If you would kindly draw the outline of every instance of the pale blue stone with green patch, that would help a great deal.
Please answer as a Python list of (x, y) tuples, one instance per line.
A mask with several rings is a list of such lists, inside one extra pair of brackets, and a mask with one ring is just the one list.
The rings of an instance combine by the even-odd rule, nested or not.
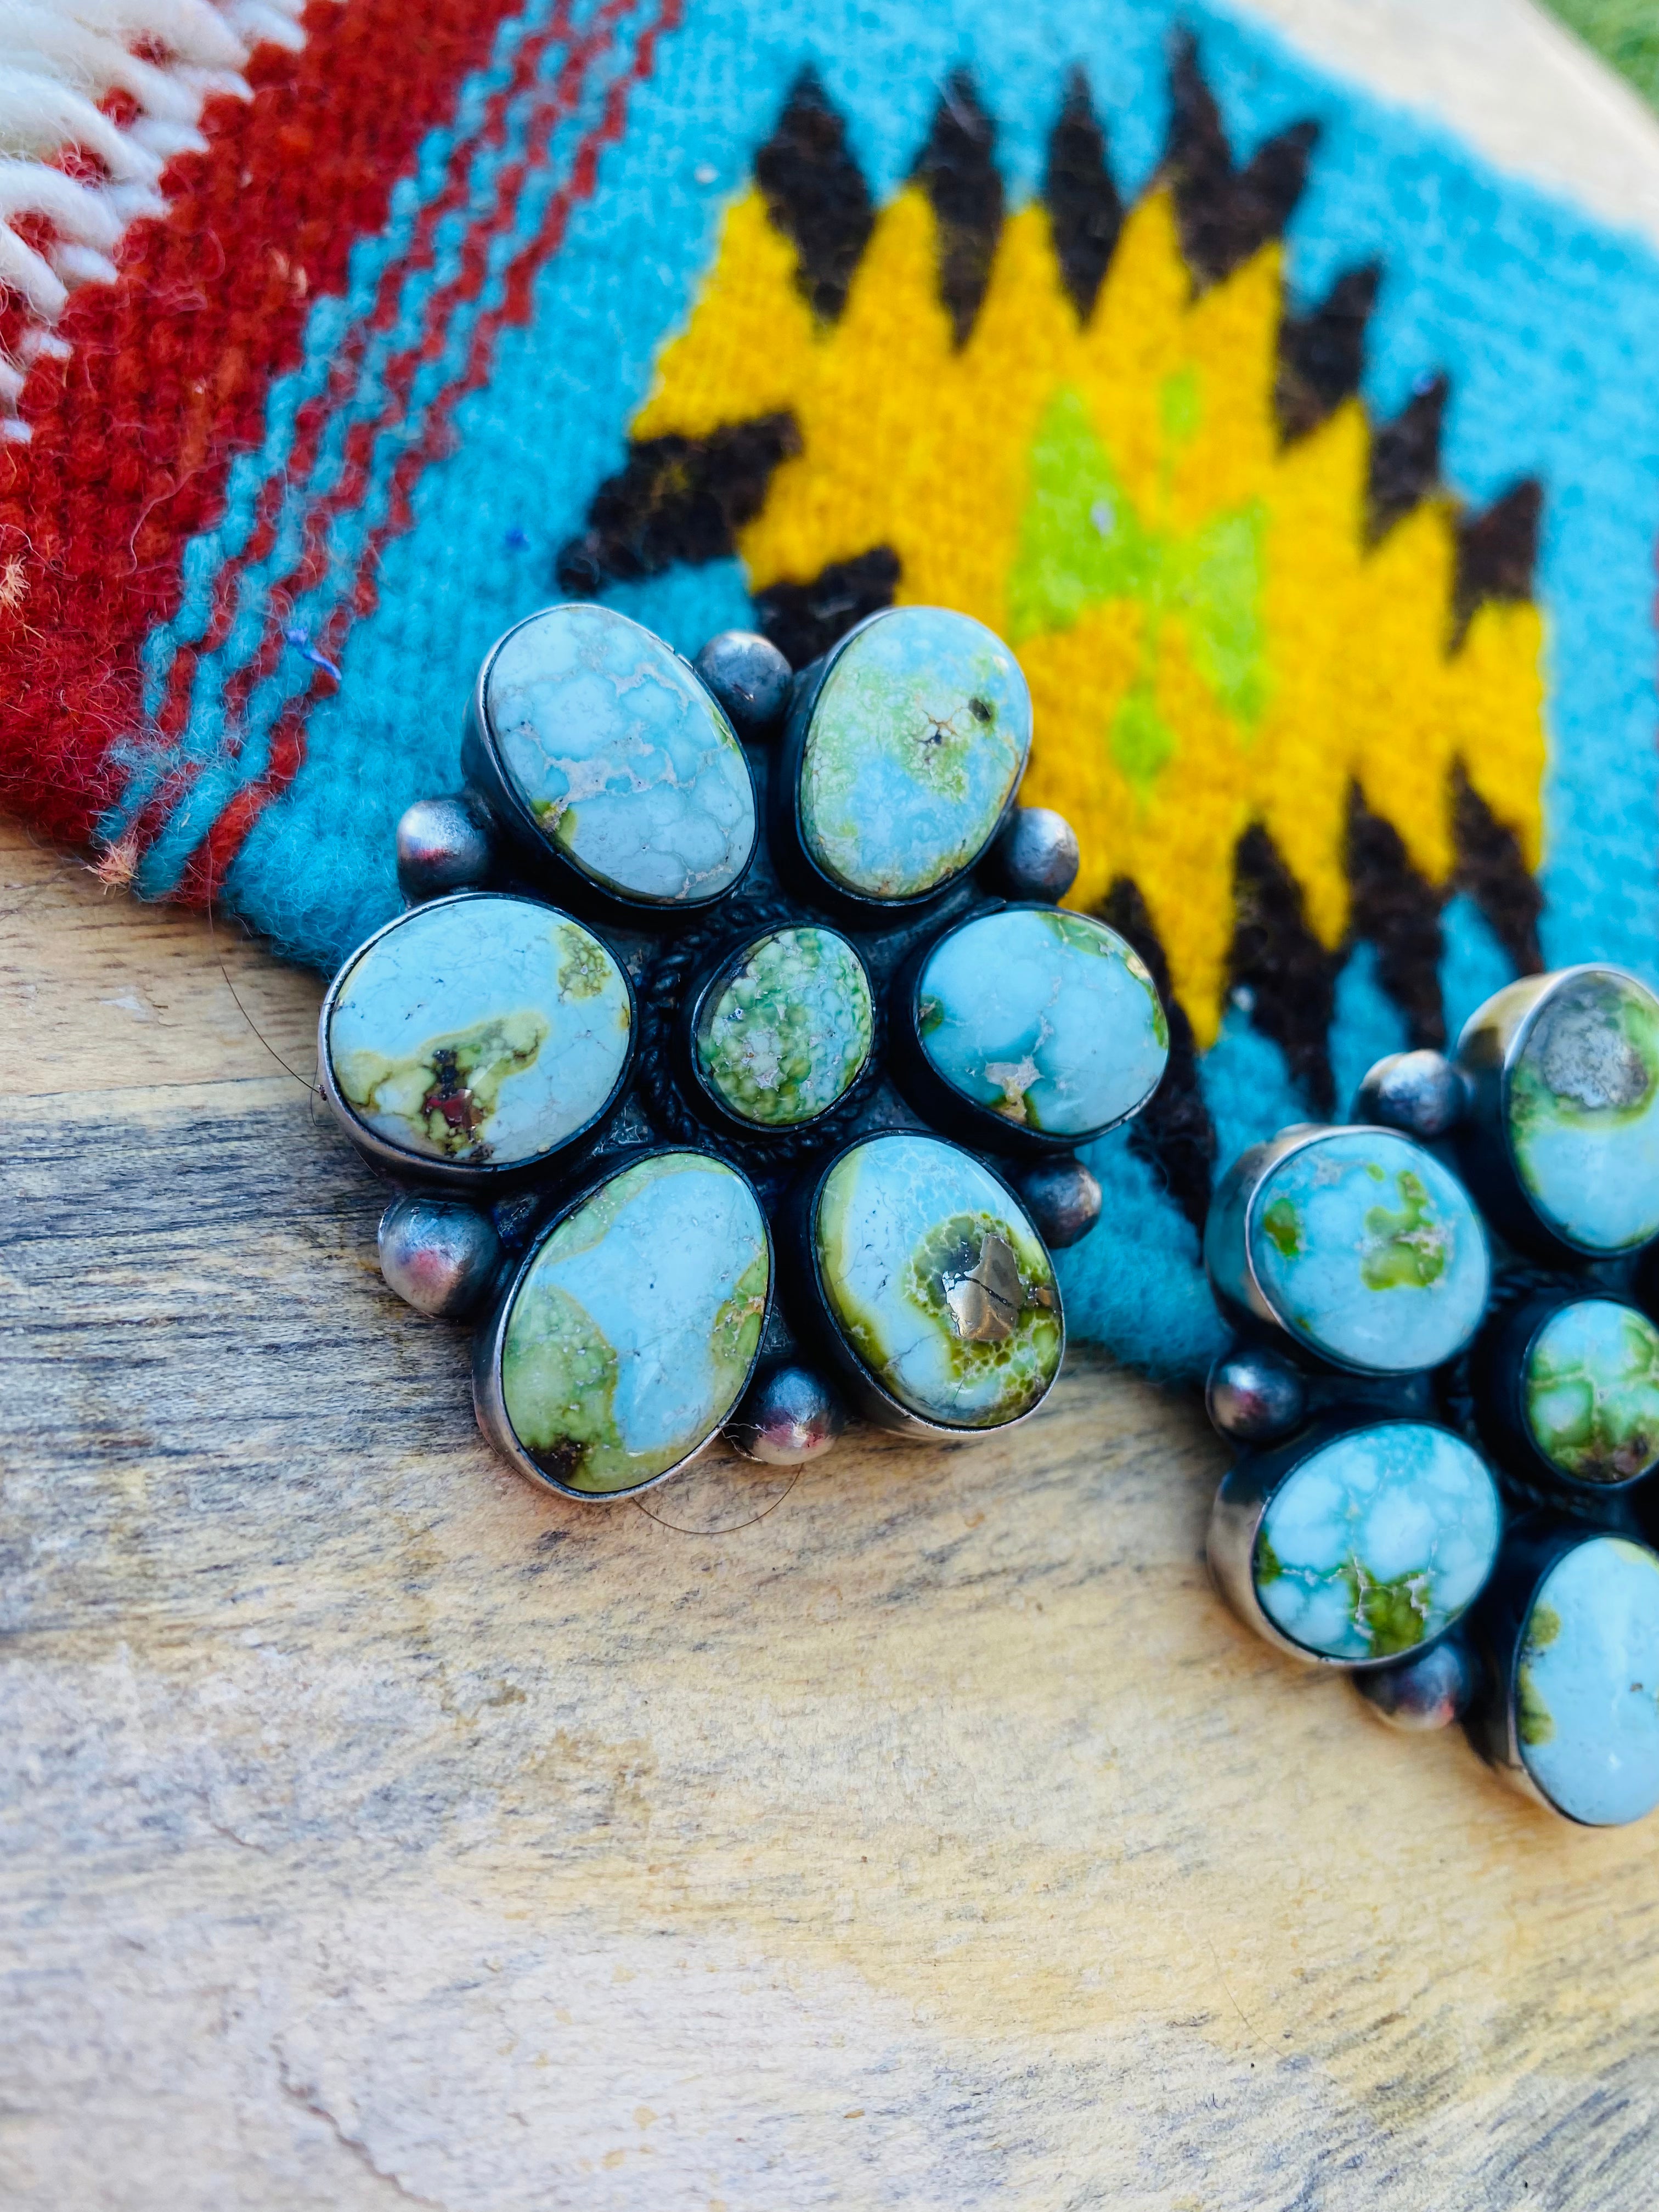
[(1268, 1500), (1257, 1536), (1252, 1569), (1257, 1595), (1266, 1614), (1291, 1643), (1328, 1659), (1357, 1663), (1405, 1655), (1446, 1631), (1485, 1587), (1497, 1555), (1502, 1521), (1496, 1487), (1484, 1461), (1462, 1438), (1431, 1423), (1395, 1422), (1352, 1431), (1322, 1445), (1294, 1465)]
[(583, 1130), (606, 1105), (623, 1073), (631, 1036), (630, 1000), (625, 977), (607, 947), (577, 921), (532, 900), (489, 893), (416, 907), (369, 943), (347, 967), (336, 988), (325, 1043), (335, 1088), (366, 1128), (411, 1157), (489, 1169), (511, 1168), (542, 1158)]
[(1615, 971), (1594, 969), (1569, 975), (1548, 993), (1528, 1026), (1505, 1083), (1504, 1110), (1513, 1157), (1522, 1186), (1546, 1225), (1580, 1250), (1612, 1254), (1636, 1249), (1659, 1234), (1659, 1000), (1644, 985)]
[(984, 1431), (1018, 1418), (1041, 1401), (1057, 1373), (1064, 1343), (1059, 1294), (1048, 1255), (1020, 1206), (985, 1166), (955, 1146), (930, 1135), (892, 1131), (864, 1139), (835, 1162), (819, 1190), (812, 1223), (814, 1257), (824, 1299), (846, 1341), (884, 1389), (908, 1412), (938, 1425)]
[(1379, 1128), (1328, 1131), (1279, 1158), (1252, 1195), (1247, 1227), (1250, 1262), (1260, 1287), (1285, 1328), (1312, 1350), (1340, 1364), (1375, 1372), (1404, 1372), (1437, 1366), (1463, 1347), (1480, 1322), (1490, 1287), (1490, 1259), (1484, 1232), (1463, 1186), (1431, 1153), (1402, 1136)]
[(772, 1251), (764, 1216), (747, 1181), (720, 1161), (684, 1151), (641, 1158), (613, 1176), (548, 1233), (515, 1291), (501, 1340), (501, 1398), (514, 1435), (533, 1463), (555, 1483), (586, 1494), (614, 1494), (658, 1479), (701, 1448), (728, 1417), (743, 1393), (757, 1348), (769, 1295)]
[(757, 829), (752, 782), (738, 741), (724, 713), (690, 668), (653, 634), (613, 610), (593, 604), (548, 608), (507, 634), (488, 664), (484, 708), (502, 768), (546, 840), (597, 886), (622, 898), (659, 906), (706, 902), (732, 888), (751, 858)]
[(1599, 1534), (1574, 1547), (1549, 1570), (1534, 1595), (1523, 1628), (1517, 1671), (1516, 1723), (1521, 1757), (1534, 1782), (1553, 1805), (1574, 1819), (1589, 1825), (1618, 1825), (1641, 1818), (1659, 1803), (1659, 1561), (1646, 1547), (1621, 1537)]
[(812, 707), (800, 763), (798, 820), (805, 849), (833, 884), (862, 899), (906, 900), (939, 888), (975, 863), (992, 837), (1024, 772), (1031, 738), (1031, 704), (1024, 678), (1011, 650), (986, 627), (965, 615), (931, 607), (901, 607), (872, 617), (837, 649)]
[(720, 1103), (733, 1115), (760, 1127), (788, 1128), (812, 1121), (834, 1107), (857, 1079), (870, 1057), (875, 1012), (867, 975), (857, 952), (841, 934), (817, 925), (775, 930), (749, 946), (715, 979), (700, 1010), (694, 1047), (699, 1073)]
[(972, 919), (947, 933), (930, 952), (921, 972), (917, 1000), (918, 1030), (924, 1051), (937, 1073), (961, 1096), (1032, 1132), (1077, 1140), (1099, 1133), (1133, 1113), (1156, 1088), (1168, 1058), (1168, 1025), (1152, 978), (1131, 946), (1102, 922), (1054, 908), (1015, 907)]

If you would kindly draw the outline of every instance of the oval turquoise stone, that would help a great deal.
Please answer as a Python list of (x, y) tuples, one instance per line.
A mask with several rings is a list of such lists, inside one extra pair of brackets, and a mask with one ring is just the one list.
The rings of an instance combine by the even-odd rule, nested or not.
[(1391, 1423), (1352, 1431), (1317, 1449), (1291, 1468), (1267, 1504), (1258, 1534), (1252, 1571), (1263, 1610), (1285, 1636), (1304, 1649), (1333, 1660), (1361, 1662), (1407, 1654), (1448, 1629), (1481, 1591), (1496, 1559), (1502, 1522), (1495, 1484), (1482, 1458), (1452, 1432), (1428, 1423)]
[(1489, 1249), (1473, 1205), (1460, 1182), (1431, 1154), (1406, 1138), (1382, 1129), (1329, 1130), (1279, 1159), (1252, 1196), (1246, 1232), (1255, 1279), (1282, 1324), (1312, 1350), (1340, 1364), (1382, 1374), (1437, 1366), (1455, 1354), (1471, 1337), (1484, 1311), (1490, 1280)]
[(1565, 1305), (1548, 1317), (1528, 1346), (1522, 1394), (1528, 1432), (1546, 1460), (1570, 1480), (1594, 1484), (1617, 1484), (1634, 1480), (1659, 1462), (1659, 1331), (1644, 1314), (1620, 1301), (1591, 1297)]
[(1587, 1825), (1617, 1825), (1640, 1818), (1659, 1803), (1659, 1560), (1645, 1547), (1620, 1537), (1598, 1534), (1576, 1546), (1549, 1570), (1534, 1596), (1524, 1626), (1517, 1670), (1516, 1725), (1522, 1761), (1545, 1796), (1562, 1812)]
[(679, 1151), (646, 1158), (619, 1171), (549, 1232), (517, 1287), (501, 1342), (501, 1395), (514, 1434), (532, 1461), (556, 1484), (584, 1494), (614, 1494), (655, 1480), (700, 1449), (728, 1417), (744, 1391), (765, 1322), (772, 1256), (765, 1218), (748, 1182), (719, 1160)]
[(1517, 1173), (1541, 1220), (1555, 1233), (1583, 1251), (1610, 1254), (1632, 1249), (1659, 1234), (1659, 998), (1636, 981), (1610, 969), (1570, 974), (1543, 999), (1523, 1035), (1504, 1088), (1507, 1128)]
[(787, 1128), (810, 1122), (831, 1109), (855, 1082), (868, 1060), (873, 1036), (873, 1004), (864, 964), (846, 939), (823, 927), (806, 926), (775, 930), (748, 947), (725, 969), (705, 996), (697, 1024), (694, 1048), (699, 1073), (716, 1098), (732, 1113), (759, 1127)]
[(903, 901), (934, 890), (971, 866), (981, 854), (1023, 774), (1031, 739), (1031, 707), (1024, 678), (1012, 653), (990, 630), (966, 616), (940, 609), (908, 606), (886, 611), (855, 631), (836, 653), (815, 701), (802, 755), (798, 804), (800, 832), (806, 851), (833, 883), (863, 898)]
[(942, 1426), (984, 1431), (1015, 1419), (1037, 1404), (1054, 1380), (1064, 1345), (1059, 1293), (1048, 1255), (1020, 1206), (981, 1163), (947, 1141), (919, 1133), (887, 1132), (854, 1145), (833, 1164), (820, 1187), (812, 1218), (814, 1255), (823, 1297), (845, 1342), (886, 1392), (913, 1414)]
[(1012, 908), (965, 922), (940, 939), (921, 968), (917, 996), (918, 1033), (928, 1061), (960, 1095), (1021, 1127), (1073, 1140), (1099, 1133), (1135, 1111), (1158, 1086), (1168, 1057), (1168, 1025), (1150, 973), (1123, 939), (1098, 921), (1053, 908)]
[(355, 1115), (380, 1138), (411, 1156), (490, 1169), (520, 1166), (552, 1152), (586, 1127), (609, 1102), (623, 1073), (631, 1041), (630, 1002), (625, 978), (606, 946), (579, 923), (537, 902), (486, 893), (415, 908), (357, 954), (340, 979), (329, 1020), (326, 1048), (335, 1086)]
[(732, 887), (750, 860), (757, 832), (753, 789), (741, 747), (724, 714), (692, 671), (660, 640), (633, 621), (600, 605), (576, 605), (548, 608), (507, 633), (487, 665), (483, 708), (502, 768), (546, 841), (601, 889), (627, 900), (656, 905), (706, 902)]

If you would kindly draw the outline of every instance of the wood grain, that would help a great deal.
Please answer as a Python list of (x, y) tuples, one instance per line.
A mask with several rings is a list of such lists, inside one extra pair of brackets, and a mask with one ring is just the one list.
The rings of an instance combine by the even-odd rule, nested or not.
[(722, 1537), (548, 1499), (499, 1468), (473, 1431), (459, 1334), (416, 1319), (384, 1291), (372, 1261), (378, 1189), (238, 1008), (305, 1074), (318, 988), (192, 918), (138, 909), (8, 834), (0, 957), (11, 1081), (0, 1257), (5, 1947), (0, 1960), (0, 2199), (24, 2212), (442, 2206), (449, 2212), (802, 2212), (802, 2208), (1137, 2207), (1168, 2212), (1648, 2207), (1654, 2200), (1659, 1830), (1568, 1831), (1508, 1794), (1455, 1737), (1413, 1745), (1379, 1729), (1343, 1683), (1287, 1667), (1235, 1627), (1206, 1584), (1200, 1532), (1220, 1457), (1194, 1405), (1076, 1358), (1041, 1420), (1008, 1441), (952, 1450), (862, 1440), (781, 1491), (726, 1456), (650, 1502), (690, 1525), (767, 1516)]

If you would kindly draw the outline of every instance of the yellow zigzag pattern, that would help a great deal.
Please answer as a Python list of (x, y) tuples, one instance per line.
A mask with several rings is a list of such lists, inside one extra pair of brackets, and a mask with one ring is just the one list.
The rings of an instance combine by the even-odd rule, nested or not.
[[(752, 191), (729, 210), (717, 262), (684, 330), (667, 344), (634, 436), (705, 436), (722, 425), (787, 409), (800, 425), (802, 453), (777, 469), (763, 512), (739, 539), (751, 588), (813, 578), (825, 565), (887, 544), (902, 563), (899, 599), (969, 611), (1015, 642), (1036, 704), (1036, 738), (1024, 799), (1060, 808), (1079, 828), (1085, 860), (1073, 902), (1091, 908), (1121, 876), (1138, 883), (1201, 1044), (1214, 1038), (1233, 921), (1233, 849), (1251, 823), (1264, 823), (1303, 889), (1310, 926), (1334, 948), (1349, 919), (1343, 856), (1350, 781), (1395, 827), (1419, 873), (1442, 885), (1453, 868), (1449, 786), (1455, 763), (1536, 866), (1543, 751), (1540, 617), (1531, 605), (1484, 604), (1455, 653), (1448, 650), (1455, 542), (1449, 506), (1426, 501), (1371, 548), (1365, 542), (1368, 428), (1356, 400), (1290, 447), (1282, 447), (1273, 403), (1283, 295), (1281, 247), (1269, 243), (1230, 278), (1195, 298), (1168, 191), (1156, 188), (1129, 214), (1093, 312), (1082, 325), (1062, 284), (1046, 210), (1033, 204), (1005, 224), (981, 314), (959, 351), (937, 290), (938, 237), (930, 202), (909, 186), (882, 211), (839, 322), (820, 325), (796, 286), (796, 253)], [(1206, 671), (1180, 609), (1131, 589), (1095, 597), (1069, 621), (1024, 632), (1016, 572), (1033, 525), (1033, 453), (1060, 404), (1085, 425), (1142, 532), (1192, 543), (1223, 518), (1247, 517), (1255, 545), (1260, 675), (1247, 708)], [(1142, 758), (1133, 736), (1133, 714), (1160, 731), (1162, 751)]]

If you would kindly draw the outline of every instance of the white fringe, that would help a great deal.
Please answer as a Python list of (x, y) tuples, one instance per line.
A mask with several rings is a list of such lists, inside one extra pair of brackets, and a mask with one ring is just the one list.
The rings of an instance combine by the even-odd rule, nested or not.
[[(180, 152), (204, 148), (198, 125), (204, 103), (217, 93), (251, 97), (242, 70), (254, 46), (268, 40), (295, 50), (304, 43), (299, 21), (306, 0), (0, 0), (0, 283), (23, 303), (27, 323), (15, 357), (0, 351), (0, 440), (26, 441), (30, 432), (15, 411), (28, 368), (43, 353), (63, 354), (63, 342), (52, 334), (71, 293), (81, 285), (114, 279), (116, 247), (132, 221), (165, 211), (158, 182), (167, 161)], [(100, 112), (99, 102), (117, 89), (129, 94), (140, 112), (130, 125), (118, 127)], [(52, 164), (71, 148), (100, 164), (104, 174), (83, 183)], [(12, 227), (21, 216), (46, 217), (54, 239), (42, 253)], [(132, 50), (160, 50), (161, 60), (141, 60)]]

